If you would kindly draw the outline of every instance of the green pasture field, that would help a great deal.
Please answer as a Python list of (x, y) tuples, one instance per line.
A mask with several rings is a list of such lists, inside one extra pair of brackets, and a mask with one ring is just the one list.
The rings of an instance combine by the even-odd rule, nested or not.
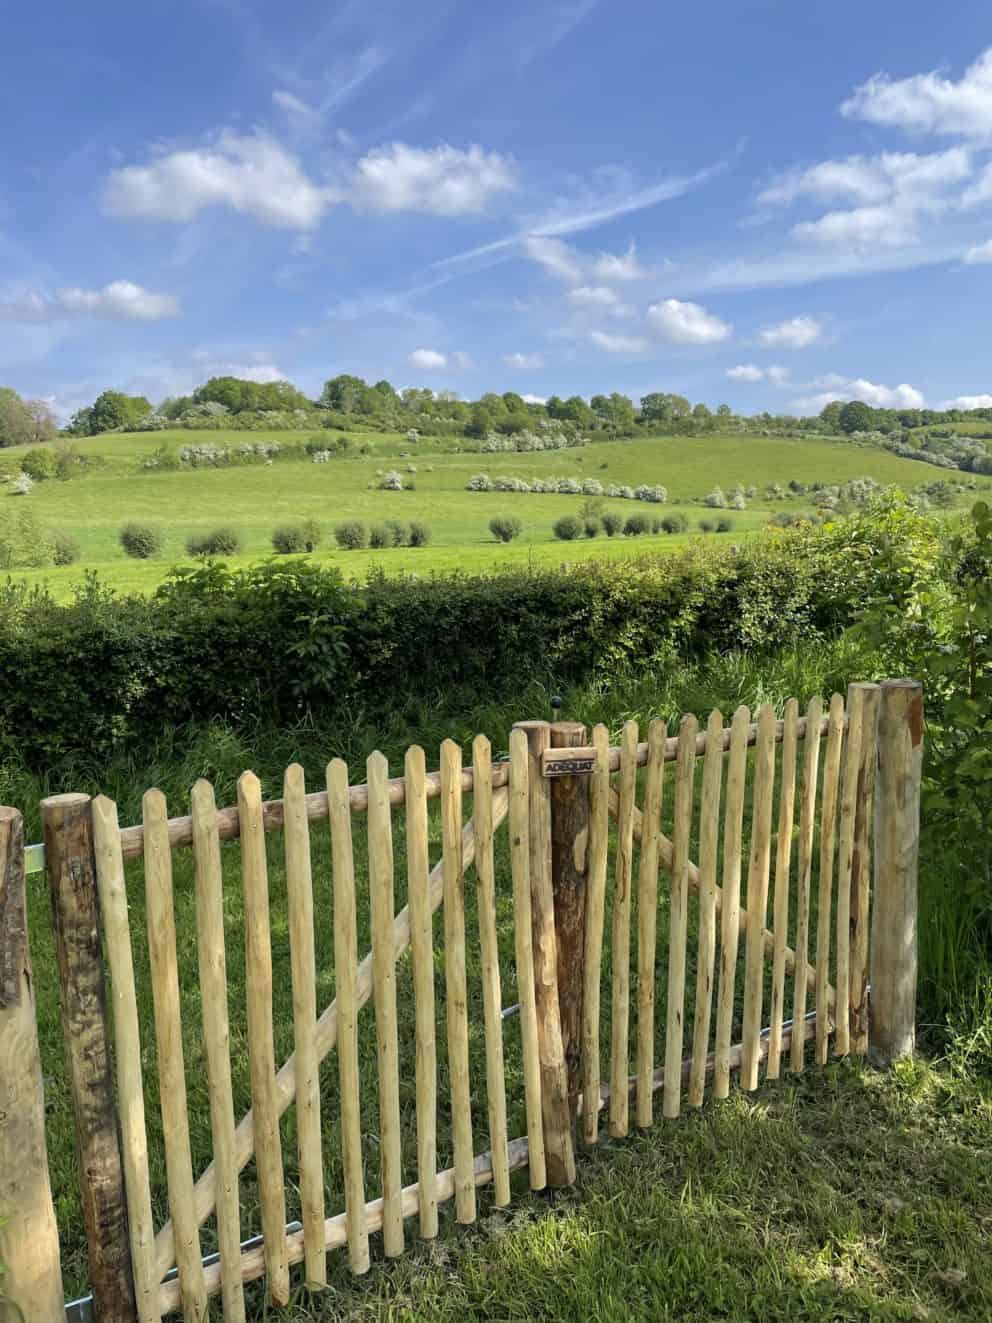
[[(147, 434), (110, 434), (73, 443), (92, 466), (73, 479), (40, 481), (26, 498), (0, 494), (0, 501), (24, 502), (44, 528), (61, 529), (78, 539), (82, 557), (73, 567), (14, 572), (14, 578), (49, 583), (56, 594), (65, 597), (89, 570), (122, 591), (151, 591), (174, 565), (191, 562), (184, 549), (188, 536), (231, 525), (241, 534), (243, 553), (228, 562), (248, 565), (272, 553), (270, 536), (277, 525), (315, 519), (323, 531), (323, 545), (316, 558), (360, 579), (375, 565), (388, 572), (487, 571), (521, 563), (561, 564), (593, 556), (628, 556), (675, 547), (687, 540), (681, 534), (559, 542), (551, 527), (562, 514), (577, 512), (584, 498), (576, 496), (464, 491), (472, 474), (597, 478), (604, 484), (664, 484), (670, 495), (665, 507), (619, 499), (605, 504), (622, 515), (685, 512), (696, 535), (700, 518), (716, 515), (701, 504), (711, 487), (757, 486), (759, 495), (744, 512), (729, 511), (734, 529), (712, 537), (731, 540), (764, 527), (775, 511), (811, 508), (806, 497), (771, 502), (761, 494), (770, 482), (840, 482), (864, 476), (908, 489), (952, 475), (945, 469), (837, 440), (760, 438), (736, 434), (701, 438), (661, 437), (625, 442), (601, 442), (569, 450), (537, 453), (467, 453), (456, 439), (412, 444), (399, 434), (347, 434), (356, 447), (367, 444), (373, 453), (315, 464), (303, 459), (219, 468), (146, 471), (141, 463), (163, 445), (229, 444), (270, 439), (267, 433), (173, 431)], [(333, 525), (353, 518), (372, 524), (390, 519), (426, 521), (432, 534), (429, 547), (357, 552), (339, 550), (333, 540)], [(153, 561), (128, 560), (117, 542), (120, 526), (131, 520), (159, 524), (166, 532), (165, 552)], [(495, 542), (487, 526), (493, 515), (516, 515), (523, 524), (522, 536), (508, 546)], [(397, 469), (415, 490), (399, 492), (377, 490), (377, 470)], [(311, 438), (313, 432), (273, 434), (283, 446)], [(9, 448), (0, 457), (7, 472), (16, 465), (19, 448)]]

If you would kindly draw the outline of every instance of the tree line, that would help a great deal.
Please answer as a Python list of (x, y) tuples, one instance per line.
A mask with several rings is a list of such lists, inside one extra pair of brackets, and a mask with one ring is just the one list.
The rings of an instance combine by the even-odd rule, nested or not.
[[(544, 418), (583, 432), (603, 432), (613, 436), (635, 436), (639, 430), (660, 428), (688, 435), (715, 430), (820, 432), (829, 434), (878, 432), (883, 435), (970, 420), (989, 421), (992, 434), (992, 408), (968, 410), (880, 409), (859, 401), (831, 401), (815, 416), (762, 413), (748, 416), (735, 414), (725, 402), (714, 409), (674, 392), (650, 391), (636, 401), (621, 393), (526, 399), (515, 391), (483, 393), (477, 400), (463, 400), (454, 392), (413, 386), (399, 391), (385, 378), (372, 384), (353, 374), (340, 374), (327, 380), (317, 398), (312, 400), (289, 381), (257, 382), (230, 376), (214, 376), (186, 396), (168, 397), (155, 406), (147, 397), (110, 389), (101, 392), (91, 404), (77, 411), (62, 432), (80, 437), (115, 431), (162, 430), (176, 425), (189, 428), (258, 425), (265, 427), (334, 426), (485, 437), (493, 433), (510, 435), (531, 429)], [(11, 388), (0, 388), (0, 446), (50, 441), (59, 430), (55, 414), (44, 401), (23, 399)]]

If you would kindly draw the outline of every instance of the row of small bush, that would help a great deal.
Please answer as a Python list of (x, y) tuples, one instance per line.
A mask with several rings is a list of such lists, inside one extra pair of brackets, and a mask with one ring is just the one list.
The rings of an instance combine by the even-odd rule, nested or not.
[[(611, 538), (621, 533), (625, 536), (638, 536), (663, 533), (674, 534), (687, 532), (689, 525), (688, 517), (681, 512), (674, 512), (664, 517), (635, 514), (626, 518), (614, 512), (562, 516), (553, 526), (554, 535), (561, 540), (574, 540), (583, 536), (593, 538), (602, 533)], [(719, 531), (728, 531), (732, 526), (732, 521), (724, 517), (717, 521)], [(708, 520), (700, 520), (700, 529), (705, 532), (713, 531)]]
[[(334, 526), (334, 536), (337, 543), (343, 549), (414, 547), (427, 546), (431, 536), (430, 527), (421, 521), (412, 521), (406, 524), (393, 520), (370, 526), (360, 521), (346, 521)], [(317, 549), (322, 539), (321, 529), (314, 520), (279, 526), (272, 533), (271, 540), (275, 553), (281, 555), (310, 553)], [(206, 532), (191, 534), (185, 543), (187, 555), (208, 557), (235, 555), (242, 550), (242, 537), (236, 529), (224, 526)], [(151, 559), (161, 554), (165, 539), (163, 530), (155, 525), (132, 522), (120, 529), (119, 541), (127, 556), (137, 559)], [(78, 557), (78, 546), (69, 560), (56, 560), (56, 564), (67, 564)]]
[(361, 521), (353, 520), (337, 524), (334, 529), (334, 536), (339, 548), (350, 550), (369, 548), (379, 549), (408, 546), (419, 547), (427, 545), (432, 537), (430, 527), (421, 521), (414, 520), (407, 524), (392, 520), (370, 526)]
[(604, 487), (601, 481), (595, 478), (587, 478), (554, 476), (529, 480), (505, 475), (492, 478), (487, 474), (482, 473), (471, 476), (464, 490), (474, 492), (501, 492), (582, 495), (589, 497), (607, 497), (663, 504), (668, 501), (668, 491), (664, 486), (643, 484), (635, 488), (625, 485), (610, 484)]

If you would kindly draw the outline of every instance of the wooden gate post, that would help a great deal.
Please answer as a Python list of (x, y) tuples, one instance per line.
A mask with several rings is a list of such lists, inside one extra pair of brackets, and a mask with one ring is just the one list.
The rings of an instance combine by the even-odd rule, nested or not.
[(909, 680), (887, 680), (881, 686), (878, 732), (878, 760), (875, 796), (874, 902), (871, 938), (871, 986), (869, 1016), (869, 1057), (878, 1066), (889, 1066), (898, 1058), (912, 1054), (915, 1046), (915, 1010), (917, 979), (917, 881), (920, 789), (923, 748), (923, 696), (921, 683)]
[(523, 730), (528, 740), (529, 774), (529, 841), (535, 993), (542, 1089), (542, 1111), (548, 1184), (555, 1188), (575, 1183), (574, 1145), (568, 1095), (568, 1077), (564, 1056), (557, 979), (557, 950), (554, 896), (552, 882), (551, 806), (550, 781), (543, 776), (542, 755), (551, 744), (551, 725), (545, 721), (518, 722), (514, 728)]
[(73, 1103), (83, 1216), (87, 1234), (90, 1281), (97, 1317), (101, 1323), (133, 1323), (136, 1315), (122, 1159), (112, 1080), (97, 883), (93, 847), (90, 797), (81, 793), (49, 797), (41, 802), (47, 873), (53, 912), (64, 1042)]
[(45, 1133), (44, 1094), (28, 937), (22, 816), (15, 808), (1, 807), (0, 812), (0, 1261), (6, 1268), (0, 1280), (0, 1317), (4, 1312), (5, 1297), (32, 1323), (64, 1323), (64, 1300), (58, 1237), (51, 1192)]
[[(567, 1073), (569, 1106), (574, 1128), (581, 1085), (582, 1021), (584, 974), (586, 883), (587, 879), (591, 781), (588, 775), (554, 776), (550, 785), (552, 883), (557, 951), (557, 980), (563, 1050)], [(549, 729), (551, 748), (577, 748), (588, 744), (586, 726), (577, 722), (554, 722)]]

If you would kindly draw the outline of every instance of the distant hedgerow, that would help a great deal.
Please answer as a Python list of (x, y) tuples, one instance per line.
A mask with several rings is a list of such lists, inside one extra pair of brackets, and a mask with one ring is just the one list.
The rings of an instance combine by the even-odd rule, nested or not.
[(132, 558), (141, 559), (153, 558), (160, 553), (164, 544), (164, 536), (161, 529), (156, 526), (134, 522), (130, 522), (120, 529), (119, 540), (126, 555)]

